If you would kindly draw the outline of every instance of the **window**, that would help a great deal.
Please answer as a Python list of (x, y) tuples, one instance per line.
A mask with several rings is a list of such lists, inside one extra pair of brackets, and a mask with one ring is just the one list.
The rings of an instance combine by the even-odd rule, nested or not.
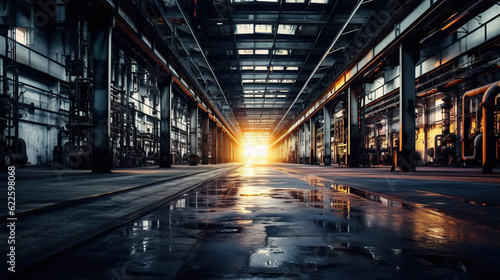
[(298, 67), (297, 66), (294, 66), (290, 67), (286, 67), (286, 70), (289, 71), (297, 71), (298, 69)]
[(272, 25), (270, 24), (256, 24), (255, 27), (255, 33), (262, 33), (271, 34), (272, 32)]
[(256, 66), (255, 69), (257, 71), (267, 71), (268, 70), (266, 66)]
[(254, 54), (254, 51), (250, 49), (240, 49), (239, 51), (238, 49), (238, 54), (243, 55), (250, 55)]
[(16, 27), (15, 30), (15, 37), (17, 42), (24, 45), (28, 45), (31, 43), (30, 40), (30, 32), (29, 28), (21, 27)]
[(288, 50), (285, 50), (281, 49), (279, 50), (274, 50), (274, 54), (279, 55), (288, 55)]
[(254, 32), (254, 28), (253, 24), (236, 24), (235, 27), (235, 34), (253, 34)]
[(296, 25), (280, 24), (278, 27), (278, 34), (290, 35), (294, 35), (297, 28), (297, 26)]
[(252, 66), (243, 66), (242, 65), (241, 70), (254, 70), (254, 67)]
[(311, 0), (311, 3), (322, 4), (327, 4), (328, 2), (328, 0)]
[(305, 3), (305, 0), (286, 0), (286, 3)]
[(280, 71), (284, 69), (284, 67), (282, 66), (272, 66), (271, 69), (271, 71)]
[(262, 49), (258, 50), (255, 50), (255, 54), (265, 55), (269, 54), (269, 50), (265, 49), (264, 50)]

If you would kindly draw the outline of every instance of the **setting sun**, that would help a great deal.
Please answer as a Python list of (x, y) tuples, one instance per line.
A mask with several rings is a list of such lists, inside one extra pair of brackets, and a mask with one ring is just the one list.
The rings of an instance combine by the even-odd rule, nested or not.
[(263, 145), (246, 145), (244, 146), (243, 155), (245, 161), (253, 163), (261, 163), (266, 162), (267, 152), (267, 146)]

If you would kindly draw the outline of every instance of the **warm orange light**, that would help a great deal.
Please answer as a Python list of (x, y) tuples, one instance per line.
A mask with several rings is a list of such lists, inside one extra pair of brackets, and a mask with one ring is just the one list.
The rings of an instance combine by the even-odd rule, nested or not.
[(267, 152), (267, 148), (269, 148), (265, 145), (245, 145), (244, 147), (243, 154), (244, 160), (250, 163), (262, 163), (266, 162)]

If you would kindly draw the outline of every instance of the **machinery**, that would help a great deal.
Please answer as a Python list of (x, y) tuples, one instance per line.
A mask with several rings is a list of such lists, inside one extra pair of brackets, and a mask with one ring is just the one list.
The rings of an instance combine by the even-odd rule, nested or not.
[(19, 80), (18, 69), (13, 66), (8, 66), (4, 68), (3, 85), (3, 92), (0, 93), (0, 168), (4, 169), (11, 165), (19, 164), (23, 168), (29, 160), (26, 153), (26, 144), (24, 140), (19, 137)]

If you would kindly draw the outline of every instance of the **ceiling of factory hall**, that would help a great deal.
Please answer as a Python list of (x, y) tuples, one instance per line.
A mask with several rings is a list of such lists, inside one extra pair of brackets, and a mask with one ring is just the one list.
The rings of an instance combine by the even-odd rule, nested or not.
[[(307, 108), (319, 95), (325, 91), (337, 75), (344, 71), (349, 61), (358, 53), (346, 49), (360, 50), (368, 40), (360, 35), (366, 28), (367, 22), (375, 22), (370, 38), (390, 19), (391, 1), (365, 0), (195, 0), (186, 1), (166, 0), (162, 3), (166, 8), (170, 23), (174, 26), (195, 65), (206, 69), (199, 72), (207, 77), (198, 77), (217, 89), (220, 93), (211, 97), (216, 103), (223, 99), (227, 111), (223, 113), (242, 138), (251, 143), (270, 143), (281, 135), (297, 116)], [(378, 14), (385, 17), (375, 19)]]

